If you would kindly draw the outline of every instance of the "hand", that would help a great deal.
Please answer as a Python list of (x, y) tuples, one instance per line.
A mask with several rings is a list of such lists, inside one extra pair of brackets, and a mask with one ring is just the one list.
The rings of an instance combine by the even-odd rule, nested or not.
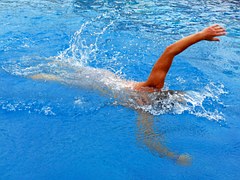
[(215, 24), (217, 25), (213, 25), (208, 27), (204, 29), (200, 32), (203, 36), (204, 41), (205, 40), (212, 41), (220, 41), (219, 39), (214, 36), (221, 36), (226, 34), (226, 32), (224, 28), (219, 25)]
[(192, 161), (192, 159), (190, 155), (186, 154), (184, 154), (180, 155), (177, 159), (177, 163), (184, 166), (188, 166), (191, 165)]

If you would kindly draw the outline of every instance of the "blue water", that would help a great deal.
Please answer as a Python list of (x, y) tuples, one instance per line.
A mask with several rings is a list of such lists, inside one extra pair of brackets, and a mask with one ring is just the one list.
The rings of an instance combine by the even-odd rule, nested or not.
[[(240, 4), (238, 0), (225, 0), (199, 1), (181, 0), (177, 2), (172, 0), (151, 1), (147, 0), (116, 1), (110, 0), (90, 1), (70, 0), (0, 0), (0, 19), (2, 23), (0, 30), (0, 168), (0, 179), (239, 179), (240, 153), (240, 127), (239, 123), (240, 113), (239, 97), (240, 83), (240, 55)], [(107, 69), (128, 80), (145, 81), (154, 63), (166, 46), (187, 35), (198, 31), (207, 26), (218, 23), (226, 28), (228, 33), (220, 42), (200, 42), (175, 58), (173, 65), (167, 77), (165, 89), (180, 90), (187, 92), (187, 104), (171, 110), (148, 109), (148, 114), (152, 114), (149, 121), (157, 139), (165, 147), (176, 154), (188, 154), (192, 162), (186, 167), (167, 157), (161, 157), (143, 140), (144, 134), (139, 127), (139, 112), (114, 102), (113, 98), (95, 90), (79, 87), (75, 84), (59, 83), (54, 81), (34, 80), (28, 77), (35, 74), (42, 73), (60, 74), (66, 81), (79, 68), (88, 66)]]

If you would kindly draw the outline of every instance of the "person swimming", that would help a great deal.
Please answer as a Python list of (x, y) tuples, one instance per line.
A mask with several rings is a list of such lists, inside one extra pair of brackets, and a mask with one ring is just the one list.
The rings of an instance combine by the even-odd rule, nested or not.
[(206, 28), (201, 31), (183, 38), (176, 42), (168, 46), (154, 65), (148, 79), (144, 82), (129, 81), (121, 78), (112, 72), (108, 71), (108, 70), (84, 66), (77, 69), (75, 73), (64, 73), (63, 75), (49, 74), (40, 74), (32, 75), (31, 78), (35, 79), (39, 79), (52, 80), (59, 81), (66, 84), (70, 84), (82, 87), (82, 88), (93, 89), (98, 90), (104, 94), (118, 99), (121, 104), (132, 107), (138, 107), (133, 104), (143, 105), (147, 105), (152, 104), (160, 99), (165, 99), (170, 96), (175, 98), (175, 100), (180, 101), (184, 101), (182, 97), (183, 92), (177, 91), (165, 91), (163, 90), (165, 79), (170, 68), (173, 60), (175, 56), (176, 56), (192, 45), (203, 40), (212, 41), (220, 41), (215, 37), (225, 35), (226, 33), (225, 29), (219, 25), (215, 24)]
[(103, 94), (118, 100), (118, 104), (137, 109), (139, 116), (137, 120), (138, 132), (138, 140), (144, 143), (152, 152), (156, 153), (161, 157), (167, 157), (178, 163), (186, 165), (190, 164), (191, 158), (188, 154), (179, 154), (174, 153), (160, 143), (157, 133), (155, 133), (153, 125), (153, 118), (152, 114), (148, 112), (149, 107), (152, 109), (163, 109), (165, 112), (172, 109), (177, 103), (174, 102), (184, 102), (184, 92), (168, 90), (169, 91), (163, 90), (165, 79), (175, 56), (176, 56), (192, 45), (203, 40), (212, 41), (220, 41), (217, 37), (227, 34), (224, 28), (218, 25), (213, 25), (206, 28), (201, 31), (183, 38), (167, 47), (160, 57), (154, 65), (148, 79), (144, 82), (129, 81), (121, 78), (115, 74), (107, 70), (84, 66), (76, 68), (77, 67), (70, 67), (75, 71), (72, 73), (68, 72), (64, 72), (64, 66), (70, 66), (72, 65), (60, 62), (53, 62), (63, 68), (60, 73), (54, 74), (46, 74), (42, 73), (29, 76), (33, 79), (41, 79), (53, 81), (58, 81), (62, 83), (77, 86), (84, 88), (97, 90)]

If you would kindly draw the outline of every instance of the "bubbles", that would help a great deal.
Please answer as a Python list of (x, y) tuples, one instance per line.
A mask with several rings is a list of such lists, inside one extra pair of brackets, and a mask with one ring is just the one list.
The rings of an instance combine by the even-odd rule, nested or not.
[(0, 98), (0, 107), (3, 111), (4, 110), (8, 112), (12, 112), (23, 111), (30, 113), (34, 113), (33, 112), (41, 114), (48, 116), (55, 116), (56, 114), (53, 110), (53, 108), (47, 105), (45, 105), (36, 101), (30, 102), (26, 102), (19, 100), (1, 100)]
[(84, 104), (84, 100), (83, 102), (82, 98), (79, 98), (79, 97), (74, 100), (74, 105), (79, 106), (83, 105)]
[[(118, 26), (127, 19), (117, 19), (123, 12), (111, 10), (89, 20), (82, 24), (79, 30), (75, 32), (70, 41), (67, 49), (61, 52), (57, 56), (47, 57), (34, 57), (24, 56), (19, 60), (6, 61), (3, 65), (3, 69), (15, 75), (29, 77), (41, 77), (46, 80), (54, 80), (67, 85), (74, 86), (86, 89), (95, 90), (99, 91), (102, 95), (110, 97), (110, 100), (115, 99), (114, 103), (137, 109), (139, 109), (154, 115), (159, 115), (168, 113), (177, 114), (181, 114), (188, 113), (198, 117), (202, 117), (211, 120), (224, 120), (224, 115), (220, 110), (224, 105), (220, 98), (221, 95), (226, 93), (222, 84), (218, 85), (210, 82), (200, 91), (185, 91), (187, 92), (171, 91), (157, 92), (149, 94), (145, 93), (134, 92), (127, 90), (126, 81), (117, 76), (111, 72), (100, 68), (110, 69), (117, 74), (123, 74), (125, 66), (130, 66), (134, 64), (126, 56), (130, 56), (126, 50), (128, 46), (111, 42), (114, 37), (110, 37), (117, 34), (107, 34), (117, 30), (126, 31), (125, 36), (121, 37), (127, 41), (127, 32), (131, 35), (138, 34), (130, 29), (126, 29)], [(13, 103), (4, 102), (1, 106), (8, 111), (15, 111), (23, 109), (28, 110), (29, 104)], [(56, 115), (52, 107), (44, 105), (35, 111), (48, 115)], [(72, 106), (81, 107), (86, 103), (81, 99), (75, 99)], [(180, 84), (184, 84), (188, 80), (180, 76), (176, 78)], [(139, 50), (133, 50), (137, 48), (132, 48), (134, 57), (139, 58), (138, 54)], [(114, 63), (118, 63), (120, 69), (115, 69)], [(140, 62), (137, 66), (143, 66)], [(142, 8), (146, 8), (144, 3)], [(138, 41), (143, 39), (138, 37)], [(140, 46), (140, 42), (135, 46)], [(129, 46), (135, 47), (131, 43)], [(135, 71), (135, 67), (130, 73)], [(143, 12), (134, 12), (138, 14)], [(134, 24), (135, 27), (140, 24)], [(143, 31), (142, 34), (148, 34)], [(108, 43), (113, 46), (107, 46)], [(149, 28), (147, 25), (143, 27)], [(42, 76), (34, 76), (40, 74)], [(123, 49), (117, 49), (118, 47)]]
[[(68, 48), (59, 54), (60, 55), (55, 58), (60, 60), (63, 61), (71, 59), (73, 63), (77, 66), (85, 66), (89, 64), (89, 62), (96, 61), (97, 61), (97, 55), (99, 50), (98, 46), (99, 40), (101, 37), (110, 26), (112, 26), (113, 22), (114, 22), (111, 18), (111, 12), (107, 13), (105, 13), (93, 19), (82, 24), (79, 30), (75, 32), (69, 44), (69, 48)], [(96, 27), (95, 28), (97, 22), (98, 26)]]
[(209, 120), (220, 121), (225, 120), (224, 114), (218, 110), (225, 106), (222, 101), (221, 103), (220, 96), (224, 94), (228, 93), (224, 91), (224, 87), (222, 84), (218, 85), (213, 83), (209, 83), (209, 84), (205, 86), (203, 90), (198, 92), (196, 91), (185, 91), (187, 92), (179, 91), (171, 91), (169, 90), (160, 92), (148, 93), (138, 93), (134, 95), (130, 95), (130, 98), (126, 105), (131, 107), (135, 109), (139, 109), (154, 115), (159, 115), (168, 113), (173, 114), (181, 114), (188, 113), (193, 115), (199, 117), (205, 118)]
[(40, 113), (44, 113), (46, 116), (51, 115), (56, 115), (52, 110), (52, 108), (50, 107), (45, 106), (41, 108)]

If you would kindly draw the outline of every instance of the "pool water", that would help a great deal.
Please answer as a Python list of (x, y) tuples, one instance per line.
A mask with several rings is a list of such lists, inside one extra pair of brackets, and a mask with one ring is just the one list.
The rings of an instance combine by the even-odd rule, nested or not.
[[(240, 138), (240, 98), (238, 94), (240, 87), (240, 50), (240, 4), (238, 0), (228, 0), (197, 1), (183, 0), (177, 1), (134, 0), (124, 1), (102, 0), (98, 1), (90, 0), (1, 0), (0, 5), (0, 18), (2, 25), (0, 32), (0, 172), (0, 179), (232, 179), (239, 179)], [(165, 89), (186, 91), (186, 103), (169, 109), (166, 101), (166, 109), (147, 108), (144, 114), (132, 108), (126, 107), (107, 94), (93, 89), (89, 89), (78, 85), (88, 81), (78, 77), (76, 72), (83, 67), (90, 67), (108, 70), (127, 80), (145, 81), (154, 63), (166, 46), (185, 36), (198, 31), (207, 26), (217, 23), (227, 28), (227, 35), (220, 38), (221, 42), (201, 42), (191, 47), (175, 58), (166, 80)], [(159, 142), (161, 147), (177, 155), (186, 155), (192, 160), (186, 167), (163, 154), (155, 153)], [(58, 75), (64, 79), (64, 83), (44, 80), (35, 80), (28, 77), (42, 73)], [(145, 125), (150, 129), (144, 129)]]

